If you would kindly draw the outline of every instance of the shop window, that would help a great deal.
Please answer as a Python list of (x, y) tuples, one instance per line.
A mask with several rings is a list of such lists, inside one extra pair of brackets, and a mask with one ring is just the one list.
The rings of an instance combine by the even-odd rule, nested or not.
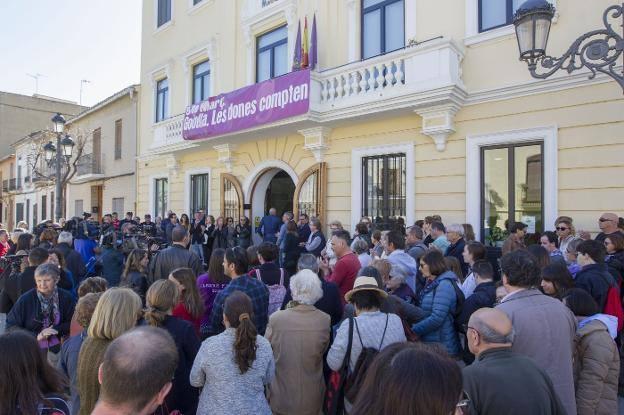
[(391, 229), (400, 218), (406, 220), (406, 153), (399, 153), (365, 157), (362, 158), (362, 216), (369, 216), (379, 229)]
[(520, 6), (526, 0), (479, 0), (479, 32), (483, 32), (500, 27), (512, 24), (514, 14)]
[(205, 61), (198, 64), (193, 67), (193, 104), (195, 104), (205, 100), (210, 96), (210, 78), (211, 74), (209, 61)]
[(168, 179), (166, 178), (154, 179), (154, 216), (159, 216), (162, 218), (166, 218), (168, 199)]
[(171, 0), (157, 0), (157, 7), (158, 5), (157, 14), (157, 28), (163, 25), (171, 20)]
[(401, 48), (405, 46), (404, 37), (404, 0), (363, 0), (362, 5), (362, 58), (367, 59), (371, 57), (390, 52)]
[(285, 25), (257, 37), (256, 58), (256, 82), (259, 82), (282, 75), (288, 72), (287, 29)]
[(316, 217), (323, 221), (324, 215), (325, 186), (326, 174), (326, 163), (318, 163), (307, 170), (302, 174), (295, 191), (295, 218), (304, 213), (311, 217)]
[(543, 143), (538, 143), (485, 147), (481, 147), (481, 239), (491, 245), (500, 245), (507, 235), (507, 228), (514, 222), (522, 222), (528, 225), (528, 234), (540, 234), (544, 229), (543, 184), (544, 180), (543, 165)]
[(237, 179), (233, 175), (225, 173), (221, 175), (221, 214), (225, 217), (233, 217), (236, 223), (243, 214), (242, 207), (243, 196), (242, 193), (242, 189)]
[(190, 209), (189, 213), (193, 214), (199, 210), (208, 211), (209, 176), (207, 172), (203, 174), (195, 174), (190, 176)]
[(158, 122), (165, 120), (169, 115), (169, 94), (168, 79), (166, 78), (157, 82), (156, 93), (156, 116), (155, 120)]

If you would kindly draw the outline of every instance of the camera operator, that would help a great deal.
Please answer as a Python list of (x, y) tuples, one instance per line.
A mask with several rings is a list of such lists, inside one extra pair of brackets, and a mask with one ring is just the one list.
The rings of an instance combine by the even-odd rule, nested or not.
[(123, 220), (120, 221), (120, 228), (124, 226), (127, 223), (137, 226), (140, 224), (134, 220), (133, 217), (133, 212), (128, 212), (127, 211), (126, 216)]
[[(0, 312), (4, 313), (8, 313), (21, 295), (31, 289), (35, 288), (35, 281), (34, 277), (35, 269), (40, 265), (44, 263), (48, 260), (48, 250), (38, 247), (32, 249), (28, 255), (28, 265), (22, 273), (13, 272), (6, 280), (4, 288), (0, 294)], [(20, 264), (22, 259), (20, 256), (15, 256), (10, 260), (15, 262), (15, 264)]]
[(144, 218), (144, 222), (140, 224), (141, 231), (146, 235), (150, 237), (156, 237), (157, 235), (157, 228), (155, 223), (151, 221), (151, 215), (149, 214), (145, 214)]
[(75, 283), (78, 285), (84, 278), (86, 273), (86, 269), (85, 264), (80, 254), (72, 248), (73, 237), (71, 233), (64, 231), (59, 234), (56, 248), (60, 250), (64, 255), (66, 266), (73, 275), (75, 279)]
[(97, 245), (96, 241), (98, 233), (98, 228), (91, 220), (91, 214), (84, 211), (82, 220), (77, 217), (73, 219), (75, 222), (75, 230), (73, 234), (74, 240), (74, 248), (81, 256), (85, 264), (88, 263), (91, 258), (95, 255), (94, 250)]
[(117, 239), (117, 235), (113, 227), (109, 227), (106, 231), (102, 230), (102, 234), (100, 240), (101, 245), (99, 249), (101, 253), (99, 257), (98, 262), (101, 267), (101, 276), (107, 280), (109, 288), (110, 287), (118, 286), (123, 270), (124, 255), (117, 249), (118, 244)]
[(194, 253), (186, 249), (190, 239), (188, 231), (183, 226), (175, 226), (172, 231), (172, 235), (173, 245), (159, 252), (152, 260), (150, 265), (151, 275), (151, 282), (161, 279), (167, 279), (169, 275), (174, 269), (183, 267), (190, 268), (194, 271), (195, 275), (199, 275), (203, 273), (203, 266), (200, 258)]

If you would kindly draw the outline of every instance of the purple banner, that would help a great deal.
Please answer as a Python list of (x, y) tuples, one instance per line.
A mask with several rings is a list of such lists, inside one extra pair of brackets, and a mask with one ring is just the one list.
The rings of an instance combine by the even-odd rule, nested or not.
[(310, 79), (310, 70), (301, 70), (213, 97), (199, 103), (187, 107), (183, 125), (183, 139), (190, 140), (208, 138), (251, 128), (270, 123), (287, 118), (307, 113), (309, 109)]

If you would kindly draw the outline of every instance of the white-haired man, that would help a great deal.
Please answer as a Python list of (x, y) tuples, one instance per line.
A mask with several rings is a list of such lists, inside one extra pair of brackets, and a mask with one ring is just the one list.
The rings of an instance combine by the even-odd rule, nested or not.
[(460, 264), (463, 275), (457, 277), (464, 279), (469, 274), (469, 267), (463, 259), (463, 253), (465, 245), (464, 234), (464, 227), (460, 224), (451, 224), (446, 229), (447, 240), (451, 243), (446, 250), (445, 256), (453, 257), (457, 258)]

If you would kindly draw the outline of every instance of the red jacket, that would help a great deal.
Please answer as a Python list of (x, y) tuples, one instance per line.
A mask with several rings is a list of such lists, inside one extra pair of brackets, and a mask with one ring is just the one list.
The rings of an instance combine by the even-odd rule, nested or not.
[(361, 265), (357, 255), (353, 252), (349, 252), (338, 259), (336, 264), (332, 273), (326, 277), (326, 281), (333, 282), (338, 286), (341, 296), (341, 300), (343, 305), (346, 303), (344, 295), (353, 288), (356, 276), (361, 267)]

